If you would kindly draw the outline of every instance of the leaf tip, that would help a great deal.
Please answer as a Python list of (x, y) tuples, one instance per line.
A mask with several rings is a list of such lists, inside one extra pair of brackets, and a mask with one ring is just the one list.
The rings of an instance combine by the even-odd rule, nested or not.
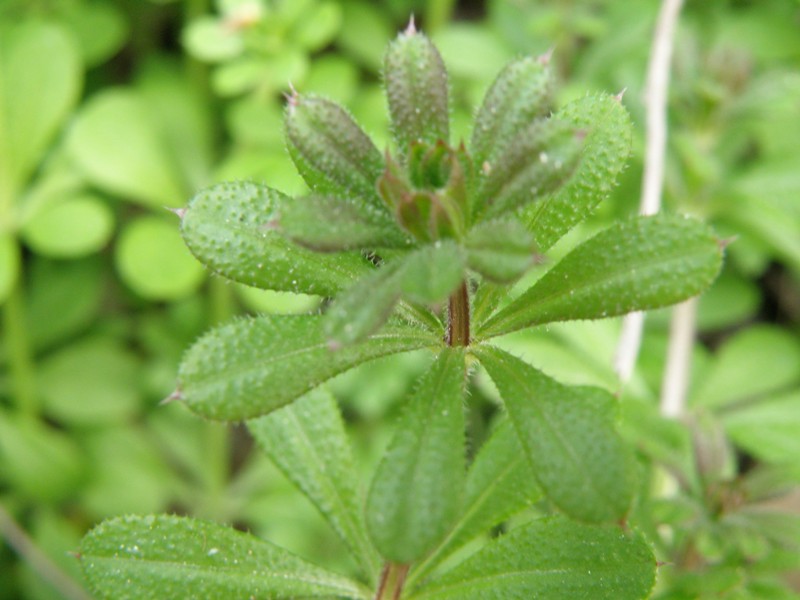
[(287, 102), (288, 107), (291, 112), (298, 106), (299, 98), (299, 94), (291, 81), (287, 81), (289, 90), (290, 91), (283, 94)]
[(409, 22), (406, 28), (403, 32), (403, 35), (407, 36), (411, 36), (415, 35), (418, 31), (415, 24), (415, 18), (413, 12), (410, 16)]
[(187, 207), (182, 207), (178, 208), (165, 206), (164, 208), (169, 211), (178, 216), (178, 218), (182, 220), (184, 217), (187, 211)]
[(342, 348), (342, 343), (339, 341), (334, 339), (330, 339), (327, 343), (327, 348), (332, 352), (334, 352)]
[(166, 405), (177, 401), (181, 401), (183, 398), (183, 396), (180, 389), (177, 389), (174, 391), (158, 403), (161, 406)]
[(613, 99), (619, 103), (621, 103), (624, 96), (627, 90), (627, 87), (625, 87), (617, 94), (613, 96)]
[(554, 51), (554, 47), (550, 47), (546, 52), (537, 57), (537, 61), (543, 66), (548, 66), (551, 61)]
[(716, 241), (718, 246), (720, 250), (724, 251), (729, 245), (737, 241), (739, 236), (735, 235), (730, 237), (724, 238), (718, 238)]

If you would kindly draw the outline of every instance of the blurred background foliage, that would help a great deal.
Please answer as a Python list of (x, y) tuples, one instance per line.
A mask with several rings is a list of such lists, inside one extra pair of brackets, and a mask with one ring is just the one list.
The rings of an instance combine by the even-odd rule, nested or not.
[[(171, 391), (182, 350), (211, 324), (248, 312), (300, 312), (318, 309), (322, 298), (263, 292), (209, 277), (184, 247), (175, 218), (164, 207), (181, 207), (198, 189), (224, 179), (256, 179), (293, 195), (305, 191), (283, 147), (283, 96), (290, 88), (324, 94), (346, 105), (381, 148), (389, 142), (379, 69), (385, 45), (414, 13), (419, 26), (435, 40), (450, 68), (455, 138), (468, 136), (466, 123), (495, 74), (512, 57), (551, 51), (562, 80), (558, 104), (591, 91), (627, 91), (623, 100), (638, 127), (634, 155), (615, 193), (591, 220), (551, 251), (556, 258), (587, 233), (637, 209), (642, 169), (644, 76), (658, 4), (657, 0), (474, 0), (0, 0), (0, 497), (2, 533), (11, 540), (16, 522), (59, 569), (80, 581), (72, 551), (85, 530), (104, 518), (122, 513), (177, 512), (234, 523), (317, 561), (346, 570), (340, 546), (311, 507), (253, 446), (245, 431), (199, 420), (178, 404), (158, 405)], [(687, 0), (677, 37), (670, 97), (670, 135), (665, 196), (666, 209), (698, 215), (731, 240), (724, 274), (699, 303), (699, 340), (694, 349), (690, 411), (681, 422), (662, 418), (656, 408), (668, 333), (667, 311), (649, 319), (638, 369), (620, 397), (624, 433), (640, 449), (644, 496), (632, 520), (648, 532), (662, 561), (657, 598), (795, 598), (800, 567), (800, 190), (800, 3), (794, 0)], [(504, 344), (561, 381), (620, 388), (612, 366), (620, 322), (576, 323), (507, 337)], [(331, 387), (340, 400), (365, 472), (373, 468), (391, 431), (386, 422), (423, 364), (413, 353), (340, 376)], [(0, 546), (0, 599), (83, 597), (46, 579), (53, 565), (21, 559), (8, 543)], [(480, 445), (498, 408), (490, 388), (478, 373), (468, 415), (472, 446)]]

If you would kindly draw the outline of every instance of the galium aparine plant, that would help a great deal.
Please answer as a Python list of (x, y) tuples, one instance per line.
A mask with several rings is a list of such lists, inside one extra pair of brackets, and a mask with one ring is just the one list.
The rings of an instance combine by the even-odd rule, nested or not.
[[(506, 67), (487, 92), (468, 143), (450, 140), (447, 72), (437, 49), (412, 25), (387, 48), (384, 77), (394, 146), (381, 152), (344, 108), (320, 96), (290, 93), (284, 124), (288, 151), (311, 193), (292, 199), (266, 185), (246, 182), (221, 183), (198, 193), (181, 214), (181, 230), (188, 247), (214, 274), (258, 288), (315, 294), (330, 299), (322, 314), (256, 316), (215, 327), (188, 350), (180, 367), (176, 398), (204, 418), (245, 422), (261, 447), (320, 511), (354, 557), (354, 573), (342, 576), (262, 540), (219, 524), (177, 516), (121, 517), (102, 523), (84, 538), (80, 551), (82, 568), (93, 591), (108, 598), (271, 598), (326, 597), (370, 599), (645, 598), (655, 582), (656, 563), (646, 539), (626, 524), (637, 487), (634, 454), (614, 429), (617, 400), (602, 388), (565, 386), (493, 343), (501, 335), (558, 321), (596, 319), (673, 304), (702, 292), (715, 279), (723, 257), (720, 243), (702, 222), (678, 216), (636, 217), (621, 221), (580, 244), (517, 296), (509, 292), (555, 243), (606, 198), (629, 153), (631, 127), (620, 97), (591, 94), (554, 111), (553, 78), (547, 57), (519, 59)], [(425, 349), (431, 358), (394, 425), (394, 436), (363, 495), (338, 406), (323, 384), (336, 375), (380, 356)], [(464, 407), (469, 378), (476, 369), (483, 369), (496, 386), (504, 411), (489, 437), (467, 465)], [(480, 537), (527, 508), (536, 516), (494, 539)], [(477, 551), (454, 565), (453, 554), (475, 539), (486, 539)]]

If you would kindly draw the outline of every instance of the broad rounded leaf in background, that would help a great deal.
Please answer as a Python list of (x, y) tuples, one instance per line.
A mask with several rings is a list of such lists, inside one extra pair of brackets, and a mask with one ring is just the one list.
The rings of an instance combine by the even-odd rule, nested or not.
[(119, 421), (135, 415), (140, 406), (141, 398), (138, 382), (140, 375), (137, 357), (112, 338), (93, 337), (70, 345), (42, 361), (38, 374), (39, 388), (46, 412), (60, 422), (80, 425), (105, 423), (111, 421)]
[(89, 66), (99, 65), (112, 57), (124, 44), (129, 33), (126, 18), (121, 9), (110, 2), (99, 1), (95, 0), (90, 2), (64, 3), (65, 9), (60, 16), (62, 20), (74, 33), (85, 62)]
[(113, 233), (114, 223), (114, 213), (101, 198), (90, 194), (85, 194), (47, 207), (25, 223), (22, 234), (27, 245), (40, 254), (54, 258), (76, 258), (99, 251), (105, 246)]
[(255, 537), (215, 523), (174, 516), (117, 517), (96, 527), (83, 539), (80, 550), (82, 568), (93, 592), (120, 600), (148, 598), (274, 598), (307, 597), (371, 598), (370, 592), (355, 582), (315, 566), (281, 548)]
[(51, 140), (79, 97), (82, 80), (82, 67), (79, 51), (72, 38), (59, 26), (33, 21), (0, 28), (0, 179), (4, 179), (2, 186), (13, 191), (21, 187), (35, 168)]
[(210, 16), (205, 16), (193, 20), (183, 31), (181, 40), (184, 47), (189, 54), (198, 59), (208, 62), (220, 62), (234, 58), (242, 53), (245, 46), (241, 34), (233, 28), (227, 25), (220, 19)]
[(94, 184), (110, 193), (155, 207), (170, 206), (180, 206), (188, 194), (163, 137), (163, 133), (157, 126), (145, 102), (135, 91), (120, 88), (105, 90), (94, 96), (85, 106), (78, 116), (68, 137), (67, 148), (73, 158)]
[(201, 264), (196, 261), (186, 248), (181, 238), (177, 225), (155, 216), (146, 216), (130, 222), (123, 230), (115, 248), (115, 262), (118, 273), (124, 282), (138, 294), (145, 298), (153, 300), (174, 300), (191, 294), (200, 286), (205, 277), (205, 272)]

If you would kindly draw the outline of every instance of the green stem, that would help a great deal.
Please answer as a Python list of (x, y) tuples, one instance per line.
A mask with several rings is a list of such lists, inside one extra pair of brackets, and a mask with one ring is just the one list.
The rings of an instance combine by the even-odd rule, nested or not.
[(24, 296), (22, 286), (22, 282), (18, 279), (3, 307), (3, 320), (6, 344), (10, 365), (12, 394), (16, 399), (17, 407), (22, 414), (31, 417), (37, 416), (39, 407), (36, 389), (34, 364), (26, 324)]
[(399, 600), (401, 596), (409, 569), (409, 565), (403, 564), (399, 564), (387, 562), (384, 566), (381, 574), (378, 587), (376, 591), (375, 600)]
[(458, 289), (449, 297), (448, 312), (448, 320), (446, 338), (447, 345), (452, 346), (468, 346), (470, 341), (470, 316), (469, 297), (466, 282), (462, 282)]

